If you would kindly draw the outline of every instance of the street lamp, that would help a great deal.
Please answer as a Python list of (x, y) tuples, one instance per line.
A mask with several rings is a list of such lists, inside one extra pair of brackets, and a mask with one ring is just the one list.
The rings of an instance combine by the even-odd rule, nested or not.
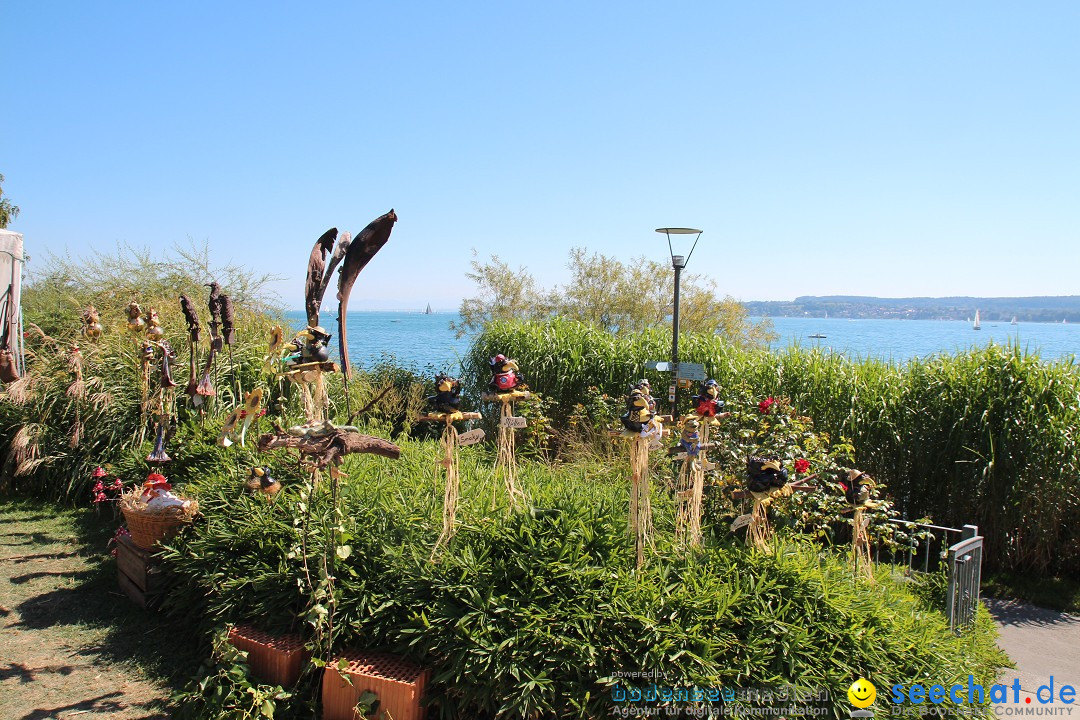
[[(672, 384), (674, 388), (672, 395), (672, 415), (677, 417), (678, 375), (678, 352), (680, 284), (681, 271), (686, 265), (696, 246), (702, 232), (698, 229), (678, 227), (657, 228), (656, 232), (666, 234), (674, 272), (673, 323), (672, 354)], [(671, 235), (695, 235), (692, 245), (686, 255), (676, 255), (672, 243)], [(678, 243), (684, 247), (688, 240)]]

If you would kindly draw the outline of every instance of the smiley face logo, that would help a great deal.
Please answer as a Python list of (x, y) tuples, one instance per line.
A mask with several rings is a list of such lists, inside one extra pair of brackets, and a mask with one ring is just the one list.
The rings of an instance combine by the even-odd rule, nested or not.
[(848, 698), (852, 705), (861, 709), (866, 708), (875, 702), (876, 696), (876, 689), (874, 685), (864, 678), (860, 678), (852, 684), (848, 690)]

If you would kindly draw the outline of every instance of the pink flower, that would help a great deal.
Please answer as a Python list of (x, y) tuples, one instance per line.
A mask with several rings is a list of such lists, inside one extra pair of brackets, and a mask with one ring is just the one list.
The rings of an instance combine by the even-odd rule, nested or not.
[(758, 404), (759, 412), (763, 414), (768, 414), (770, 407), (775, 403), (775, 399), (770, 396), (762, 401)]
[(104, 489), (103, 481), (98, 480), (92, 488), (91, 492), (95, 494), (101, 493)]
[(106, 475), (106, 471), (102, 467), (98, 466), (92, 472), (92, 477), (97, 478), (101, 478)]
[(98, 492), (95, 497), (93, 501), (95, 504), (98, 503), (105, 502), (107, 499), (106, 495), (102, 492)]
[(809, 470), (810, 464), (806, 459), (800, 458), (795, 460), (794, 465), (795, 472), (800, 474), (805, 473)]
[(122, 490), (123, 484), (120, 478), (116, 478), (114, 482), (111, 486), (112, 489), (117, 490)]

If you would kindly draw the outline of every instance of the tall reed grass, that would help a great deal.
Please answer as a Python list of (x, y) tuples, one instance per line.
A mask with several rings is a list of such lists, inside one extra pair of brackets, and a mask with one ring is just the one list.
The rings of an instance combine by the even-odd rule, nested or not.
[[(977, 524), (985, 537), (990, 567), (1033, 573), (1080, 574), (1080, 371), (1073, 360), (1049, 362), (1014, 345), (994, 345), (953, 355), (939, 355), (902, 364), (850, 359), (818, 350), (793, 348), (777, 352), (741, 349), (714, 335), (680, 335), (680, 359), (705, 364), (707, 376), (717, 379), (728, 402), (756, 402), (768, 396), (785, 396), (815, 419), (816, 427), (855, 444), (857, 466), (885, 481), (906, 518), (928, 517), (947, 525)], [(630, 335), (615, 336), (580, 323), (559, 319), (544, 323), (502, 321), (490, 324), (476, 339), (466, 359), (467, 379), (475, 390), (488, 380), (487, 358), (500, 352), (517, 359), (530, 386), (553, 401), (549, 408), (557, 426), (570, 416), (591, 385), (610, 395), (623, 395), (633, 381), (647, 376), (662, 397), (670, 375), (646, 369), (646, 362), (670, 357), (671, 331), (656, 329)]]

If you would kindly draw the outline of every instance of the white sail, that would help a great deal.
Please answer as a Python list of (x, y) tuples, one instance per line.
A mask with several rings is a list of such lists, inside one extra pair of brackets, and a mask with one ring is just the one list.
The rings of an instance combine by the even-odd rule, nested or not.
[(973, 328), (975, 330), (980, 330), (981, 328), (980, 320), (979, 316), (979, 312), (980, 311), (976, 310), (974, 319)]
[(1018, 323), (1017, 316), (1014, 316), (1011, 322), (1011, 325), (1015, 326), (1019, 324)]

